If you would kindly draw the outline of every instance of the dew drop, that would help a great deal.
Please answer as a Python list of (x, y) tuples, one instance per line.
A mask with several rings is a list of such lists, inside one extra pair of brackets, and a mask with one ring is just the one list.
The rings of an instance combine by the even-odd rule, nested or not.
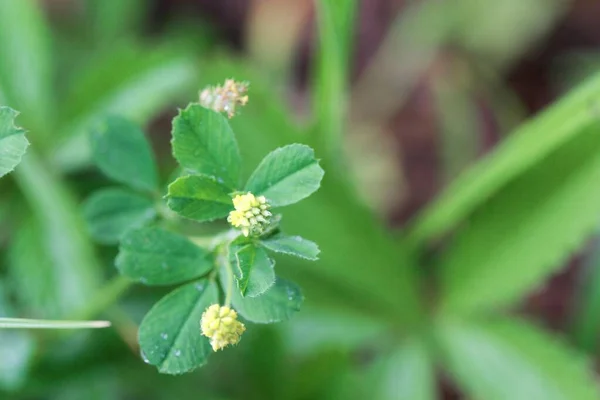
[(201, 291), (205, 290), (204, 289), (204, 285), (201, 283), (197, 283), (195, 286), (196, 290)]
[(141, 354), (142, 359), (145, 363), (149, 364), (150, 362), (147, 356), (143, 350), (142, 350), (140, 354)]
[(180, 357), (181, 356), (181, 352), (180, 350), (176, 350), (174, 354), (176, 357)]
[(160, 335), (163, 340), (164, 340), (168, 339), (168, 334), (166, 333), (161, 333), (161, 335)]
[(146, 277), (141, 277), (139, 280), (142, 284), (146, 284), (147, 283), (147, 279)]

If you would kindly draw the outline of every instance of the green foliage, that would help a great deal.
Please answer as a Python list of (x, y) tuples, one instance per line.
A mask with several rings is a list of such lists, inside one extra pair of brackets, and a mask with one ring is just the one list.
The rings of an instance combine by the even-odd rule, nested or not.
[(266, 292), (275, 282), (274, 261), (270, 259), (265, 250), (251, 243), (240, 248), (235, 251), (235, 258), (237, 267), (236, 272), (236, 279), (241, 295), (247, 297), (256, 297)]
[(298, 286), (291, 282), (278, 277), (275, 284), (261, 296), (253, 297), (243, 297), (235, 290), (232, 297), (232, 303), (234, 307), (246, 320), (257, 323), (267, 324), (285, 321), (291, 318), (300, 308), (304, 300), (304, 298)]
[(8, 107), (0, 107), (0, 177), (12, 171), (21, 160), (29, 144), (28, 140), (26, 139), (24, 130), (15, 126), (14, 120), (18, 113)]
[(598, 390), (588, 363), (558, 340), (532, 325), (517, 320), (493, 319), (480, 321), (444, 321), (438, 326), (437, 333), (445, 366), (470, 397), (494, 400), (507, 399), (590, 399), (598, 399)]
[(314, 151), (308, 146), (297, 144), (292, 144), (273, 151), (264, 158), (250, 177), (244, 189), (256, 195), (261, 195), (266, 197), (271, 206), (276, 207), (289, 205), (297, 202), (309, 196), (318, 189), (324, 173), (314, 156)]
[[(249, 179), (244, 193), (238, 185), (241, 171), (241, 160), (236, 139), (227, 119), (219, 113), (192, 103), (173, 120), (173, 154), (188, 175), (177, 177), (168, 187), (166, 205), (179, 216), (199, 222), (223, 219), (234, 212), (242, 212), (247, 224), (262, 224), (261, 229), (243, 230), (246, 225), (240, 225), (207, 239), (176, 233), (182, 221), (147, 196), (154, 194), (158, 185), (155, 164), (143, 132), (123, 118), (108, 117), (99, 122), (91, 137), (92, 153), (99, 169), (109, 178), (143, 192), (138, 194), (128, 189), (112, 188), (95, 191), (84, 204), (83, 210), (90, 232), (95, 239), (104, 243), (121, 242), (115, 265), (124, 276), (147, 285), (168, 285), (184, 283), (202, 277), (207, 279), (181, 286), (156, 304), (145, 317), (140, 327), (139, 340), (142, 352), (147, 361), (164, 373), (181, 374), (203, 365), (211, 350), (204, 328), (200, 329), (200, 321), (206, 309), (224, 297), (226, 307), (231, 302), (248, 321), (271, 323), (287, 319), (298, 310), (303, 298), (296, 286), (276, 277), (273, 260), (269, 256), (266, 249), (315, 261), (319, 252), (316, 244), (298, 237), (285, 236), (279, 229), (280, 216), (272, 217), (268, 207), (289, 205), (307, 197), (318, 189), (324, 173), (309, 146), (295, 144), (280, 148), (267, 155)], [(143, 228), (158, 215), (167, 220), (156, 223), (169, 223), (169, 231), (157, 227)], [(233, 201), (238, 194), (243, 196), (240, 205)]]
[(117, 188), (107, 188), (96, 192), (86, 200), (83, 206), (83, 213), (87, 223), (88, 230), (93, 238), (102, 243), (109, 244), (118, 243), (119, 239), (130, 229), (141, 227), (155, 218), (156, 212), (153, 202), (148, 198), (125, 189)]
[(239, 179), (241, 162), (239, 150), (233, 133), (225, 117), (217, 112), (204, 108), (197, 104), (190, 104), (186, 109), (182, 110), (173, 122), (173, 154), (183, 168), (190, 171), (211, 176), (232, 188), (236, 187)]
[(299, 236), (290, 236), (280, 233), (279, 233), (260, 241), (260, 244), (269, 250), (276, 252), (310, 260), (317, 260), (320, 251), (318, 247), (315, 243), (303, 238)]
[(202, 314), (208, 306), (218, 302), (218, 288), (214, 283), (204, 280), (187, 284), (172, 292), (159, 301), (146, 315), (139, 328), (139, 340), (142, 351), (142, 356), (146, 362), (156, 366), (161, 373), (178, 374), (188, 372), (206, 363), (208, 357), (212, 351), (208, 339), (200, 334), (199, 324)]
[(158, 228), (142, 228), (144, 229), (132, 230), (125, 234), (120, 243), (119, 253), (114, 263), (121, 273), (131, 279), (150, 285), (169, 285), (184, 282), (204, 275), (212, 269), (214, 262), (208, 252), (190, 241), (184, 236)]
[(168, 186), (168, 206), (174, 211), (185, 217), (199, 221), (211, 221), (217, 219), (226, 217), (233, 208), (230, 195), (231, 189), (212, 176), (200, 175), (191, 175), (178, 178)]
[(121, 117), (107, 117), (94, 128), (91, 135), (94, 162), (105, 175), (113, 180), (130, 186), (134, 189), (153, 193), (157, 190), (158, 182), (156, 169), (151, 149), (146, 140), (144, 134), (136, 125)]

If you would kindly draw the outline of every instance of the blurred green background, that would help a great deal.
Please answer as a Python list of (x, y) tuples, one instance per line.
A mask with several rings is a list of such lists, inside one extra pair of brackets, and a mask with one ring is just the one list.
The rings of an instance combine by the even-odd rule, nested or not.
[[(0, 317), (109, 319), (111, 329), (71, 333), (0, 331), (0, 399), (290, 399), (594, 399), (597, 395), (595, 367), (600, 329), (600, 278), (597, 227), (600, 220), (600, 121), (600, 79), (592, 77), (600, 68), (600, 2), (593, 0), (418, 0), (0, 0), (0, 102), (22, 112), (16, 121), (29, 131), (30, 150), (17, 171), (0, 181)], [(311, 264), (283, 258), (277, 262), (278, 273), (299, 283), (307, 299), (300, 313), (289, 322), (271, 326), (250, 325), (239, 346), (214, 355), (208, 365), (184, 377), (163, 376), (140, 359), (135, 330), (144, 314), (167, 290), (125, 286), (112, 266), (117, 248), (93, 243), (82, 220), (81, 201), (94, 190), (111, 184), (92, 166), (86, 133), (93, 122), (110, 112), (135, 120), (149, 133), (166, 185), (175, 165), (170, 153), (170, 121), (179, 107), (197, 99), (200, 88), (232, 78), (250, 81), (249, 103), (232, 122), (248, 171), (274, 147), (298, 141), (314, 146), (326, 172), (321, 190), (311, 199), (284, 211), (284, 227), (321, 245), (321, 261)], [(558, 105), (538, 114), (553, 101)]]

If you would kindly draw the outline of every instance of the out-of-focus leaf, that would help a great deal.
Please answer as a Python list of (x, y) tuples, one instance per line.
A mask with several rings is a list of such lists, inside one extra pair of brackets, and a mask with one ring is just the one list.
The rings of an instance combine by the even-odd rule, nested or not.
[(112, 48), (97, 58), (92, 58), (87, 69), (73, 79), (70, 92), (65, 101), (65, 109), (59, 131), (61, 139), (54, 158), (57, 164), (64, 169), (74, 169), (89, 164), (91, 152), (85, 133), (104, 115), (117, 114), (143, 125), (158, 112), (185, 95), (193, 95), (197, 88), (197, 72), (193, 61), (188, 54), (162, 46), (157, 49), (146, 49), (133, 46), (127, 46), (120, 48)]
[(438, 237), (455, 227), (465, 218), (510, 182), (543, 160), (562, 146), (584, 132), (597, 117), (597, 113), (592, 106), (600, 99), (600, 73), (586, 81), (575, 90), (517, 129), (488, 156), (463, 174), (434, 202), (429, 206), (416, 219), (409, 235), (410, 240), (418, 244)]
[(92, 237), (101, 243), (110, 244), (117, 243), (120, 239), (128, 230), (140, 227), (152, 220), (156, 215), (156, 210), (152, 200), (144, 196), (128, 190), (119, 188), (100, 189), (94, 193), (87, 199), (83, 205), (83, 212), (87, 225), (88, 230)]
[(115, 262), (116, 266), (123, 275), (149, 285), (165, 285), (178, 283), (202, 276), (211, 270), (214, 264), (208, 252), (192, 243), (184, 236), (157, 228), (145, 228), (127, 232), (121, 241), (118, 255)]
[(576, 345), (590, 354), (598, 354), (598, 350), (600, 343), (600, 253), (598, 237), (595, 237), (593, 251), (590, 257), (585, 263), (579, 279), (578, 289), (575, 294), (576, 298), (575, 307), (571, 315), (571, 333), (574, 339)]
[[(23, 385), (29, 371), (29, 365), (35, 349), (35, 344), (28, 332), (22, 331), (9, 331), (0, 329), (0, 361), (0, 390), (11, 391), (17, 389)], [(0, 317), (7, 316), (11, 311), (6, 299), (4, 287), (0, 285)]]
[(237, 267), (235, 270), (238, 287), (243, 297), (256, 297), (262, 295), (275, 284), (274, 260), (270, 259), (265, 250), (253, 244), (248, 244), (236, 250), (235, 257)]
[(0, 177), (12, 171), (21, 160), (22, 156), (24, 155), (29, 143), (25, 136), (25, 131), (15, 125), (14, 120), (19, 113), (8, 107), (0, 107)]
[(196, 104), (191, 104), (173, 120), (173, 130), (172, 135), (173, 155), (184, 169), (215, 177), (231, 188), (237, 188), (239, 178), (241, 162), (239, 150), (235, 136), (225, 116)]
[(139, 340), (143, 357), (146, 362), (156, 366), (161, 373), (172, 374), (181, 374), (192, 370), (205, 364), (212, 351), (208, 338), (201, 334), (200, 323), (203, 312), (211, 305), (218, 302), (218, 290), (215, 284), (206, 280), (202, 280), (182, 286), (161, 299), (148, 313), (142, 322), (139, 329)]
[(9, 105), (25, 113), (24, 118), (28, 127), (35, 129), (34, 136), (43, 135), (53, 124), (53, 118), (51, 97), (53, 76), (51, 50), (49, 40), (51, 36), (38, 2), (31, 0), (0, 2), (0, 87)]
[(420, 339), (410, 338), (393, 351), (382, 355), (369, 372), (370, 378), (369, 383), (372, 388), (372, 399), (377, 400), (393, 400), (400, 399), (423, 400), (433, 400), (437, 398), (435, 368), (432, 357), (425, 345)]
[[(79, 212), (74, 212), (78, 207), (71, 194), (48, 166), (42, 165), (35, 153), (29, 151), (15, 172), (16, 180), (30, 205), (37, 222), (31, 234), (38, 238), (33, 243), (37, 243), (26, 261), (31, 272), (30, 279), (35, 279), (46, 274), (48, 269), (55, 275), (55, 279), (40, 284), (52, 287), (53, 294), (48, 297), (60, 305), (60, 317), (66, 313), (75, 311), (86, 304), (99, 285), (101, 268), (94, 254), (93, 247), (84, 234), (85, 226)], [(51, 262), (52, 267), (48, 268), (47, 262)]]
[(95, 43), (110, 43), (114, 41), (121, 40), (126, 36), (131, 35), (138, 29), (146, 17), (148, 7), (146, 0), (131, 0), (127, 1), (115, 0), (86, 0), (85, 3), (88, 20), (85, 22), (90, 24), (94, 35)]
[(135, 124), (121, 117), (111, 116), (98, 123), (92, 131), (91, 136), (91, 145), (95, 163), (106, 176), (118, 182), (129, 185), (135, 189), (150, 192), (156, 192), (158, 187), (158, 180), (156, 167), (151, 148), (142, 130)]
[(498, 308), (515, 302), (559, 268), (567, 257), (595, 230), (600, 213), (600, 191), (596, 190), (596, 183), (600, 181), (600, 124), (594, 122), (572, 140), (529, 171), (507, 185), (477, 211), (457, 233), (455, 238), (441, 258), (440, 269), (442, 276), (442, 307), (456, 313), (469, 313)]
[(572, 399), (597, 399), (600, 395), (591, 365), (584, 360), (583, 356), (574, 352), (558, 340), (532, 325), (521, 321), (503, 319), (475, 322), (443, 321), (436, 331), (445, 366), (469, 397), (489, 400)]
[(252, 174), (247, 183), (245, 189), (258, 196), (261, 195), (266, 197), (271, 206), (276, 207), (293, 204), (309, 196), (319, 188), (324, 172), (315, 158), (314, 152), (310, 147), (299, 144), (291, 144), (273, 151), (267, 155)]
[(272, 323), (284, 321), (292, 317), (294, 313), (299, 310), (304, 298), (299, 288), (294, 284), (278, 277), (275, 285), (258, 297), (242, 297), (240, 293), (234, 291), (232, 297), (232, 303), (236, 311), (244, 318), (249, 321), (257, 323)]
[(293, 256), (310, 260), (317, 260), (320, 251), (316, 243), (298, 236), (290, 236), (280, 233), (260, 241), (261, 245), (269, 250), (279, 253), (287, 254)]
[(559, 0), (506, 0), (501, 2), (474, 0), (462, 0), (451, 3), (440, 3), (440, 12), (445, 14), (447, 19), (452, 20), (452, 31), (449, 39), (463, 46), (480, 58), (492, 63), (496, 67), (504, 68), (510, 65), (510, 62), (520, 55), (552, 28), (557, 19), (567, 9), (566, 2)]
[(229, 195), (230, 189), (213, 177), (204, 175), (189, 175), (177, 179), (168, 186), (168, 206), (174, 211), (185, 217), (199, 221), (209, 221), (226, 217), (233, 207), (231, 196)]

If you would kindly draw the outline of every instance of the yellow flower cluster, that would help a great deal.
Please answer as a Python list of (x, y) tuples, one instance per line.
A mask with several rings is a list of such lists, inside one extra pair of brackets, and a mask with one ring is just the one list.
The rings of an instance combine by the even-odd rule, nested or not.
[(218, 112), (226, 112), (231, 119), (236, 113), (236, 106), (244, 106), (248, 101), (247, 93), (249, 84), (246, 82), (237, 82), (232, 79), (227, 79), (223, 86), (218, 85), (213, 87), (208, 87), (201, 91), (199, 101), (202, 106)]
[(235, 210), (231, 211), (227, 219), (230, 224), (235, 227), (241, 229), (244, 236), (254, 235), (252, 236), (260, 235), (269, 224), (272, 215), (269, 210), (270, 206), (267, 202), (265, 196), (255, 196), (249, 192), (247, 194), (237, 195), (233, 198), (233, 203)]
[(228, 306), (221, 306), (218, 304), (213, 304), (206, 309), (202, 316), (201, 323), (202, 334), (210, 339), (210, 343), (214, 352), (229, 345), (233, 345), (238, 343), (242, 334), (245, 330), (244, 324), (237, 320), (237, 313)]

